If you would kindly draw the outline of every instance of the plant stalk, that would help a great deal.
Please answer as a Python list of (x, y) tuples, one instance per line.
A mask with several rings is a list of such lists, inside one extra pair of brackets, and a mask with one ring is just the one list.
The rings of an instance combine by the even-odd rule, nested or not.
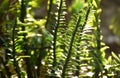
[(19, 66), (18, 67), (18, 62), (16, 61), (16, 57), (15, 44), (15, 30), (17, 23), (17, 19), (15, 19), (15, 22), (13, 26), (12, 35), (12, 40), (13, 44), (12, 47), (13, 53), (12, 51), (13, 59), (13, 63), (15, 67), (15, 70), (18, 76), (18, 78), (22, 78), (21, 77), (20, 71), (21, 73)]
[[(53, 63), (53, 68), (56, 66), (56, 47), (57, 35), (59, 24), (60, 20), (60, 16), (62, 9), (63, 0), (60, 0), (60, 4), (58, 12), (58, 16), (57, 19), (58, 17), (57, 23), (55, 29), (54, 37), (53, 42), (54, 40), (53, 47), (53, 58), (54, 56)], [(52, 71), (52, 73), (54, 73), (54, 68)]]
[[(87, 10), (85, 17), (85, 20), (82, 26), (80, 27), (82, 27), (80, 33), (82, 33), (83, 32), (85, 27), (88, 20), (88, 18), (90, 11), (91, 7), (90, 6)], [(76, 76), (80, 77), (79, 76), (80, 71), (79, 73), (80, 70), (80, 65), (79, 67), (80, 62), (78, 61), (75, 62), (79, 65), (77, 66), (76, 67), (77, 71), (76, 69)], [(78, 57), (79, 53), (77, 53), (76, 60), (80, 60), (80, 58), (79, 55)], [(78, 42), (81, 42), (81, 39), (83, 34), (80, 34), (80, 38), (79, 38)], [(78, 48), (78, 50), (79, 50), (79, 49)]]
[[(33, 67), (31, 63), (30, 58), (26, 58), (25, 60), (26, 64), (26, 69), (28, 78), (33, 78), (32, 67)], [(23, 24), (25, 21), (24, 20), (26, 16), (26, 5), (27, 5), (25, 1), (27, 0), (21, 0), (21, 13), (20, 20)], [(26, 55), (30, 55), (28, 52), (27, 44), (26, 43), (27, 39), (26, 38), (26, 34), (23, 34), (23, 40), (25, 43), (23, 46), (25, 56)], [(25, 31), (25, 26), (22, 26), (22, 31)]]
[(79, 24), (81, 20), (81, 16), (80, 15), (77, 21), (74, 29), (72, 35), (70, 45), (68, 52), (67, 59), (66, 57), (65, 63), (63, 67), (62, 73), (61, 77), (64, 78), (65, 78), (65, 74), (67, 67), (69, 61), (71, 56), (73, 43), (74, 41), (75, 35), (79, 26)]

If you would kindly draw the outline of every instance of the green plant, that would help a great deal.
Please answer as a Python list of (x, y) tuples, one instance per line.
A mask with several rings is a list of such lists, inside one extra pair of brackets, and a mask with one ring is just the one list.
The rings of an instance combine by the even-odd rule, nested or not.
[[(100, 19), (100, 11), (101, 13), (100, 4), (100, 0), (82, 0), (84, 1), (77, 0), (73, 0), (71, 5), (67, 8), (67, 1), (65, 0), (48, 0), (48, 5), (47, 13), (48, 13), (46, 17), (42, 19), (34, 19), (33, 13), (33, 9), (40, 6), (37, 5), (43, 1), (43, 0), (39, 1), (37, 0), (33, 1), (29, 0), (23, 0), (15, 1), (15, 3), (13, 3), (7, 0), (6, 0), (4, 1), (3, 1), (0, 9), (2, 9), (0, 13), (0, 20), (2, 20), (0, 23), (0, 41), (0, 60), (1, 64), (0, 69), (0, 77), (3, 78), (9, 78), (13, 77), (24, 78), (28, 77), (29, 78), (69, 78), (73, 77), (84, 78), (101, 78), (105, 76), (110, 77), (119, 77), (119, 56), (116, 56), (113, 52), (112, 55), (107, 59), (106, 60), (105, 53), (105, 49), (107, 48), (103, 42), (101, 42)], [(33, 7), (32, 4), (36, 4)], [(5, 17), (3, 20), (3, 16)], [(12, 5), (7, 5), (10, 4)]]

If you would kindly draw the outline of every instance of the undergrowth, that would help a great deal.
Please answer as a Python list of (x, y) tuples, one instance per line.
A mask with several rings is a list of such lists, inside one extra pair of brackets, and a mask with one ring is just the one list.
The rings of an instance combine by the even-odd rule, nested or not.
[(102, 39), (100, 27), (100, 15), (101, 11), (100, 4), (100, 0), (73, 0), (71, 5), (67, 6), (67, 1), (65, 0), (48, 0), (47, 9), (47, 14), (45, 18), (41, 19), (35, 19), (33, 13), (34, 15), (34, 8), (39, 8), (38, 3), (42, 4), (43, 0), (3, 0), (0, 6), (0, 63), (0, 78), (16, 78), (14, 77), (23, 78), (78, 78), (105, 78), (103, 77), (110, 78), (118, 78), (120, 74), (120, 69), (119, 71), (120, 66), (119, 64), (120, 60), (120, 56), (115, 55), (113, 52), (111, 57), (110, 55), (107, 59), (105, 51), (108, 47), (101, 41)]

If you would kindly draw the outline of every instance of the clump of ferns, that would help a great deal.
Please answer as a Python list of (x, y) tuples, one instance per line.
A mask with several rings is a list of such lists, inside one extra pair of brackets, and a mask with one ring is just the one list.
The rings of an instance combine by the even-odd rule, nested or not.
[[(79, 63), (80, 57), (80, 56), (83, 57), (87, 57), (86, 53), (89, 54), (85, 51), (87, 51), (89, 45), (87, 43), (89, 43), (89, 41), (91, 38), (91, 36), (89, 34), (85, 34), (89, 32), (85, 32), (92, 29), (85, 29), (85, 28), (87, 21), (90, 10), (90, 7), (88, 7), (80, 8), (84, 6), (79, 6), (80, 10), (79, 12), (77, 7), (77, 10), (73, 11), (69, 24), (67, 22), (66, 24), (66, 19), (65, 17), (68, 12), (67, 13), (66, 8), (65, 2), (64, 0), (60, 0), (60, 3), (59, 1), (57, 2), (59, 6), (58, 7), (58, 12), (56, 12), (56, 17), (55, 15), (56, 21), (56, 23), (54, 23), (54, 27), (55, 25), (53, 32), (54, 30), (53, 37), (54, 37), (53, 42), (53, 50), (50, 50), (54, 53), (52, 55), (53, 57), (51, 59), (53, 58), (53, 65), (52, 63), (53, 68), (52, 69), (54, 74), (57, 73), (62, 74), (62, 77), (64, 78), (65, 72), (67, 68), (67, 72), (70, 73), (74, 74), (73, 71), (77, 73), (78, 72), (79, 74), (79, 69), (80, 67), (79, 68), (80, 61)], [(84, 10), (81, 9), (86, 9), (87, 11), (87, 12)], [(77, 59), (77, 61), (74, 60)], [(74, 69), (75, 67), (75, 70), (72, 69)], [(68, 75), (71, 76), (70, 74)], [(87, 44), (83, 44), (85, 43)], [(58, 58), (60, 59), (57, 59)], [(73, 62), (74, 61), (76, 62)], [(71, 67), (72, 65), (72, 68)], [(69, 68), (71, 69), (68, 69)]]
[[(65, 19), (64, 11), (62, 11), (64, 12), (60, 11), (60, 9), (63, 10), (61, 6), (61, 8), (59, 8), (59, 11), (63, 13), (59, 13), (58, 12), (59, 19), (57, 16), (57, 25), (59, 25), (59, 27), (57, 29), (59, 30), (54, 32), (58, 34), (53, 36), (58, 38), (57, 39), (56, 41), (57, 43), (53, 45), (56, 45), (56, 49), (54, 46), (55, 52), (56, 54), (54, 55), (58, 57), (56, 58), (62, 58), (56, 61), (60, 63), (57, 63), (60, 69), (58, 69), (60, 73), (61, 69), (62, 71), (62, 77), (64, 78), (66, 69), (68, 73), (71, 73), (72, 73), (72, 75), (74, 74), (73, 71), (75, 72), (78, 69), (79, 72), (79, 69), (75, 67), (80, 67), (79, 66), (79, 62), (74, 62), (73, 64), (73, 60), (77, 59), (78, 60), (79, 60), (79, 56), (76, 55), (79, 55), (80, 45), (82, 41), (82, 40), (86, 40), (81, 38), (86, 35), (83, 35), (85, 31), (89, 31), (88, 30), (84, 30), (85, 26), (87, 22), (88, 16), (90, 11), (90, 7), (88, 7), (88, 8), (84, 7), (84, 10), (86, 8), (87, 11), (88, 12), (81, 10), (82, 9), (83, 9), (83, 8), (81, 8), (82, 6), (80, 7), (81, 9), (80, 9), (79, 13), (78, 10), (72, 13), (73, 15), (72, 17), (71, 15), (71, 20), (69, 24), (66, 24)], [(71, 68), (72, 65), (73, 68), (72, 70), (70, 69), (70, 71), (68, 72), (69, 69), (68, 68)], [(85, 51), (83, 57), (86, 54)], [(73, 70), (74, 68), (75, 68), (75, 70)], [(69, 26), (64, 26), (67, 25)], [(75, 37), (75, 42), (74, 40)], [(62, 65), (63, 67), (60, 66)], [(70, 74), (68, 75), (71, 76)], [(81, 46), (83, 46), (82, 44)], [(84, 46), (86, 46), (85, 44)], [(62, 3), (62, 0), (61, 1)], [(65, 9), (65, 6), (64, 7)], [(86, 38), (87, 40), (87, 37)]]

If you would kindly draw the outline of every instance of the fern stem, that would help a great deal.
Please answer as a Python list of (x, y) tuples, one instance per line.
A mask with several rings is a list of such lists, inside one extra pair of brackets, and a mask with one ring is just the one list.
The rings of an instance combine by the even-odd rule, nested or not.
[[(24, 20), (26, 16), (26, 7), (25, 0), (22, 0), (21, 3), (21, 13), (20, 20), (23, 24), (24, 22)], [(22, 30), (24, 31), (26, 29), (23, 28)]]
[(74, 41), (75, 35), (77, 31), (79, 24), (81, 20), (81, 16), (79, 16), (78, 21), (77, 19), (76, 25), (73, 31), (70, 44), (67, 57), (65, 61), (65, 63), (63, 67), (62, 73), (61, 77), (62, 75), (62, 78), (65, 78), (65, 72), (67, 68), (67, 66), (71, 56), (73, 43)]
[[(81, 25), (82, 29), (81, 27), (81, 32), (79, 33), (82, 33), (88, 20), (88, 18), (90, 11), (91, 7), (90, 6), (87, 10), (85, 17), (85, 20), (82, 26)], [(79, 66), (80, 62), (78, 61), (75, 62), (78, 63), (78, 66), (76, 66), (77, 71), (76, 69), (76, 74), (79, 78), (79, 73), (80, 67)], [(81, 42), (81, 39), (83, 34), (80, 34), (80, 38), (79, 38), (78, 42)], [(80, 60), (79, 55), (78, 57), (79, 53), (77, 53), (76, 60)]]
[(60, 0), (60, 4), (58, 12), (58, 18), (57, 23), (55, 29), (54, 37), (53, 50), (53, 56), (54, 58), (53, 61), (54, 59), (53, 64), (53, 69), (56, 65), (56, 45), (57, 35), (59, 24), (60, 20), (60, 16), (62, 9), (63, 0)]
[(21, 73), (19, 66), (18, 67), (18, 62), (16, 60), (15, 55), (16, 57), (15, 44), (15, 30), (17, 23), (16, 25), (17, 21), (15, 18), (15, 22), (13, 26), (12, 35), (12, 40), (13, 44), (12, 47), (13, 53), (12, 51), (13, 59), (13, 63), (15, 67), (15, 70), (18, 75), (18, 78), (22, 78), (21, 77), (20, 71)]
[[(25, 1), (27, 0), (22, 0), (21, 3), (21, 13), (20, 20), (23, 24), (25, 21), (24, 20), (26, 16), (26, 5), (27, 5)], [(25, 60), (26, 64), (27, 74), (28, 78), (33, 78), (32, 71), (32, 65), (29, 58), (26, 58)], [(27, 41), (26, 36), (26, 34), (23, 34), (23, 42), (24, 40), (25, 44), (23, 44), (24, 53), (25, 55), (29, 55), (28, 51), (27, 53), (28, 50), (26, 42)], [(25, 26), (22, 26), (22, 31), (25, 31)]]
[(83, 25), (81, 26), (83, 27), (82, 30), (83, 30), (87, 22), (90, 11), (91, 7), (90, 6), (87, 10), (85, 18), (85, 21)]

